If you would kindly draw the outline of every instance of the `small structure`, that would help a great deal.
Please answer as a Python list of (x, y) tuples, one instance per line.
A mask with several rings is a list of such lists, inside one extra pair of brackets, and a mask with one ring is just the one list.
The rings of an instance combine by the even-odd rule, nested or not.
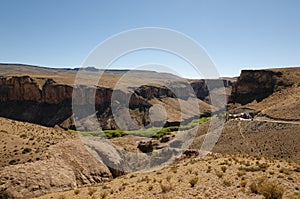
[(242, 120), (249, 120), (253, 119), (253, 117), (254, 115), (248, 112), (241, 112), (243, 113), (233, 114), (228, 114), (227, 120), (231, 119)]

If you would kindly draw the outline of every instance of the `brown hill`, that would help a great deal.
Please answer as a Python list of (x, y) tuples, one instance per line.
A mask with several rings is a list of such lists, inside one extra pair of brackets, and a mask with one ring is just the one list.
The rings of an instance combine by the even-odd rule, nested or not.
[(63, 130), (45, 127), (33, 124), (15, 121), (3, 118), (0, 118), (0, 154), (1, 158), (0, 163), (0, 193), (5, 192), (9, 193), (18, 198), (28, 198), (56, 191), (65, 190), (108, 180), (112, 177), (110, 172), (105, 165), (97, 160), (89, 153), (75, 133), (71, 133)]

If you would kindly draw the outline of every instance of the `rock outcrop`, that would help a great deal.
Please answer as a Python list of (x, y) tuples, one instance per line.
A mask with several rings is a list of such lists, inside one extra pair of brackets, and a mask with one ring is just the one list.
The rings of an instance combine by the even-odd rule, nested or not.
[(51, 156), (49, 159), (30, 163), (13, 165), (5, 167), (0, 170), (0, 179), (1, 183), (0, 190), (6, 190), (15, 197), (29, 198), (53, 192), (60, 191), (92, 184), (106, 181), (112, 178), (111, 173), (105, 165), (97, 160), (88, 152), (80, 141), (72, 141), (62, 143), (52, 147), (50, 150)]
[[(72, 99), (74, 105), (78, 111), (76, 117), (78, 120), (87, 118), (96, 112), (100, 127), (104, 129), (116, 129), (118, 127), (113, 118), (111, 106), (117, 106), (127, 104), (131, 112), (133, 118), (135, 118), (139, 125), (144, 126), (148, 125), (151, 121), (149, 117), (149, 108), (153, 105), (150, 101), (153, 99), (165, 99), (180, 99), (190, 103), (188, 100), (194, 93), (199, 100), (203, 100), (209, 96), (209, 91), (204, 80), (194, 80), (190, 84), (182, 82), (177, 82), (168, 88), (164, 86), (156, 85), (143, 85), (137, 88), (128, 88), (128, 91), (120, 90), (114, 90), (111, 88), (100, 86), (90, 86), (80, 85), (73, 88), (73, 85), (57, 83), (54, 79), (43, 77), (31, 77), (27, 75), (25, 76), (6, 76), (0, 78), (0, 116), (9, 118), (43, 125), (52, 127), (58, 125), (66, 129), (70, 128), (75, 130), (75, 125), (72, 119), (73, 112), (72, 109)], [(229, 87), (233, 84), (227, 80), (223, 81), (225, 87)], [(118, 101), (111, 102), (113, 92)], [(167, 124), (182, 122), (180, 121), (171, 121), (167, 120)], [(221, 85), (213, 86), (209, 89), (216, 89)], [(215, 81), (220, 82), (219, 80), (206, 80), (211, 82)], [(173, 104), (173, 108), (177, 108), (175, 103), (168, 103)], [(172, 114), (172, 110), (168, 110), (168, 114)], [(192, 112), (190, 118), (195, 116)], [(81, 128), (84, 130), (90, 130), (92, 129)], [(179, 115), (173, 118), (180, 118)]]
[(3, 118), (0, 118), (1, 157), (0, 162), (0, 192), (4, 191), (17, 198), (30, 198), (52, 192), (65, 190), (106, 181), (112, 178), (112, 174), (105, 164), (92, 156), (79, 138), (77, 134), (60, 129), (56, 129), (33, 124), (24, 122), (20, 122)]
[(243, 70), (240, 76), (235, 84), (232, 89), (232, 93), (229, 99), (230, 104), (231, 103), (239, 103), (243, 105), (251, 102), (255, 100), (259, 102), (271, 95), (275, 90), (277, 84), (280, 84), (284, 82), (279, 83), (278, 79), (282, 76), (282, 72), (276, 72), (269, 70)]

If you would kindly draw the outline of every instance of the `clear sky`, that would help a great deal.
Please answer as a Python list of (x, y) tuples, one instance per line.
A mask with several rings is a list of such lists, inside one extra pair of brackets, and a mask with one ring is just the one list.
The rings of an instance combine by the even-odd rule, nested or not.
[[(300, 0), (294, 0), (104, 0), (81, 0), (51, 0), (47, 1), (35, 0), (0, 0), (0, 63), (19, 63), (55, 67), (77, 67), (81, 65), (90, 52), (101, 42), (111, 36), (125, 30), (144, 27), (160, 27), (173, 29), (188, 35), (202, 45), (216, 65), (221, 76), (237, 76), (242, 68), (263, 68), (300, 65)], [(187, 77), (193, 77), (193, 72), (186, 69), (183, 61), (162, 53), (155, 54), (150, 52), (129, 56), (114, 63), (114, 67), (131, 67), (137, 64), (151, 62), (173, 65), (175, 70)]]

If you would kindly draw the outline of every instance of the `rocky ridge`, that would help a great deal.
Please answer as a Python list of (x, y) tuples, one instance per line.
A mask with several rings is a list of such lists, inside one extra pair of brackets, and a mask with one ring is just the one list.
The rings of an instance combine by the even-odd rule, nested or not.
[[(58, 125), (66, 129), (75, 129), (74, 122), (71, 117), (72, 115), (72, 109), (73, 85), (57, 83), (55, 79), (40, 77), (33, 77), (27, 76), (6, 76), (0, 78), (0, 116), (23, 121), (39, 124), (52, 127)], [(103, 129), (114, 129), (118, 128), (112, 116), (111, 109), (111, 99), (113, 91), (118, 100), (117, 104), (124, 104), (129, 103), (129, 108), (132, 114), (137, 113), (133, 116), (139, 125), (146, 126), (151, 122), (149, 116), (149, 110), (153, 105), (155, 98), (163, 104), (170, 99), (181, 100), (188, 105), (191, 101), (188, 100), (193, 97), (190, 89), (186, 89), (190, 86), (186, 83), (177, 83), (169, 88), (165, 86), (157, 85), (144, 85), (137, 88), (128, 88), (128, 90), (115, 90), (112, 88), (101, 86), (92, 86), (80, 85), (75, 87), (76, 91), (74, 97), (73, 105), (79, 110), (80, 114), (75, 116), (81, 120), (95, 113), (90, 110), (87, 110), (86, 105), (95, 106), (97, 117)], [(202, 102), (202, 100), (209, 102), (209, 92), (203, 79), (198, 81), (193, 81), (191, 85), (195, 92), (200, 108), (199, 112), (206, 115), (211, 113), (211, 108), (208, 103)], [(168, 110), (168, 123), (176, 122), (180, 122), (180, 112), (170, 116), (172, 110)], [(191, 112), (182, 119), (186, 120), (198, 116)], [(233, 84), (228, 80), (223, 80), (224, 85), (230, 88)], [(169, 109), (177, 106), (175, 101), (173, 107), (168, 107)], [(95, 95), (95, 102), (92, 100)], [(90, 130), (84, 128), (82, 130)], [(217, 87), (212, 88), (217, 90)]]

